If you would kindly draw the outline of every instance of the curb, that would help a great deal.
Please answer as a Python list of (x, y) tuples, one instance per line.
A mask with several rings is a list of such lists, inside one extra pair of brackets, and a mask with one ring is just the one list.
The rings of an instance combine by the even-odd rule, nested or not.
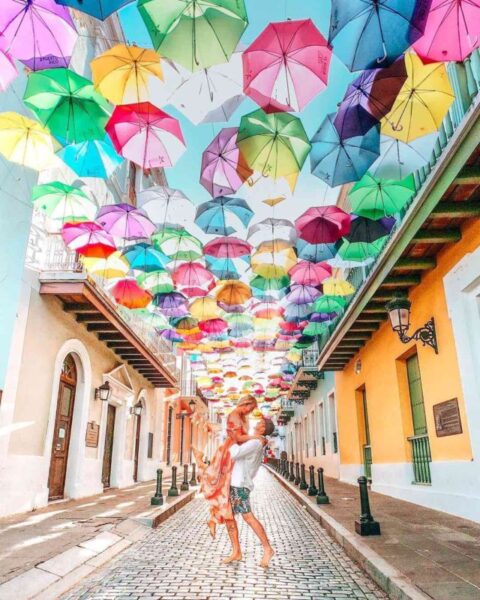
[(289, 482), (285, 481), (275, 470), (265, 464), (267, 469), (279, 482), (309, 513), (345, 551), (347, 555), (361, 567), (383, 591), (387, 593), (392, 600), (431, 600), (430, 596), (425, 595), (410, 579), (389, 563), (360, 539), (357, 535), (348, 530), (327, 513)]

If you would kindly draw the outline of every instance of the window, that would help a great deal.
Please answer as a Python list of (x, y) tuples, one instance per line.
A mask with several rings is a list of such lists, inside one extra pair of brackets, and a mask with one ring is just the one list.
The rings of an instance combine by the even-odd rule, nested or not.
[(308, 456), (309, 447), (308, 432), (308, 420), (307, 416), (304, 417), (303, 426), (303, 431), (304, 447), (307, 458)]
[(148, 434), (148, 441), (147, 458), (152, 458), (153, 456), (153, 434), (154, 433), (150, 432)]
[(322, 455), (326, 455), (326, 450), (325, 427), (325, 418), (324, 403), (320, 402), (318, 406), (318, 419), (319, 435), (319, 439), (321, 446), (321, 451)]
[(310, 434), (311, 444), (313, 451), (313, 456), (316, 457), (316, 441), (317, 439), (316, 432), (315, 413), (313, 409), (310, 414), (310, 430), (311, 428)]

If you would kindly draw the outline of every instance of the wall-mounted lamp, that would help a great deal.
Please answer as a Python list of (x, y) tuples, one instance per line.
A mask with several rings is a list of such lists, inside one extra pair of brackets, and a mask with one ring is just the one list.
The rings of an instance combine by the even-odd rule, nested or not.
[(438, 354), (438, 349), (434, 319), (433, 317), (422, 327), (418, 329), (410, 336), (406, 335), (410, 325), (411, 302), (403, 295), (398, 295), (386, 304), (386, 308), (388, 312), (392, 328), (398, 335), (401, 342), (405, 344), (413, 340), (421, 341), (423, 345), (429, 345), (434, 349), (436, 354)]
[(138, 402), (137, 404), (131, 407), (130, 408), (130, 414), (133, 415), (138, 416), (140, 417), (142, 413), (143, 409), (141, 402)]
[(110, 385), (109, 381), (107, 381), (95, 389), (95, 394), (94, 396), (96, 400), (100, 400), (106, 402), (110, 399), (112, 391)]

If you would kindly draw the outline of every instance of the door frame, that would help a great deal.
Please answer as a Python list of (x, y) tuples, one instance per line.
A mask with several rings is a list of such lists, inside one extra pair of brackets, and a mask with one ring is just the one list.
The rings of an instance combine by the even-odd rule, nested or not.
[[(137, 481), (139, 482), (151, 479), (148, 475), (148, 471), (147, 467), (148, 461), (148, 435), (150, 428), (150, 413), (145, 390), (141, 390), (135, 403), (141, 403), (142, 407), (141, 420), (138, 455), (137, 476)], [(135, 441), (134, 439), (132, 459), (135, 460)], [(136, 424), (135, 422), (134, 433), (134, 437), (136, 432)]]

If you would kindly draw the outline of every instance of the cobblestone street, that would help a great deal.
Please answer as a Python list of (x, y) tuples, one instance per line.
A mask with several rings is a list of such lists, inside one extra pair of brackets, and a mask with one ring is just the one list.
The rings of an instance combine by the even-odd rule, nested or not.
[(229, 541), (222, 527), (216, 540), (210, 539), (206, 525), (206, 507), (203, 499), (196, 499), (137, 544), (133, 546), (113, 562), (65, 596), (65, 600), (113, 600), (149, 598), (172, 600), (310, 600), (354, 598), (374, 600), (387, 597), (345, 554), (342, 550), (271, 475), (262, 468), (257, 479), (257, 486), (253, 496), (254, 511), (265, 524), (276, 553), (269, 570), (265, 572), (258, 565), (262, 549), (253, 534), (243, 522), (239, 523), (244, 559), (241, 564), (224, 566), (220, 560), (229, 553)]

